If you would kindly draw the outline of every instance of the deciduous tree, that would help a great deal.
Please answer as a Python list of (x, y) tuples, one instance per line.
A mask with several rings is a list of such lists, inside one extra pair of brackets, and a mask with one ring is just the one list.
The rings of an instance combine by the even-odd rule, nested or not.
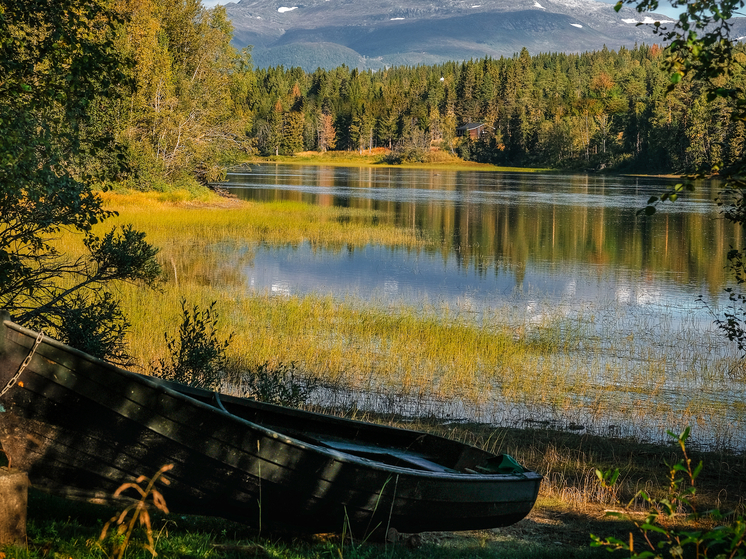
[[(708, 103), (712, 106), (721, 105), (728, 100), (730, 119), (735, 125), (746, 120), (746, 92), (742, 81), (735, 82), (731, 79), (734, 75), (743, 74), (746, 56), (736, 45), (736, 40), (730, 36), (731, 25), (730, 21), (736, 11), (744, 7), (744, 0), (704, 0), (690, 4), (683, 0), (676, 0), (675, 4), (684, 10), (676, 23), (670, 27), (657, 27), (657, 32), (669, 43), (666, 67), (670, 74), (669, 91), (678, 88), (690, 81), (697, 81), (703, 89)], [(720, 158), (708, 157), (706, 140), (702, 137), (698, 141), (700, 156), (696, 159), (698, 172), (691, 178), (697, 178), (714, 172), (724, 179), (725, 187), (719, 196), (718, 203), (725, 218), (740, 227), (746, 230), (746, 154), (731, 155), (732, 164), (728, 165)], [(746, 355), (746, 295), (741, 288), (746, 284), (746, 247), (732, 247), (727, 256), (738, 287), (727, 289), (732, 305), (717, 322), (731, 340), (735, 341), (742, 352)], [(674, 190), (650, 198), (645, 212), (653, 215), (657, 203), (667, 200), (673, 201), (686, 189), (694, 189), (692, 180), (674, 186)], [(620, 0), (615, 7), (618, 11), (624, 3), (636, 3), (638, 11), (655, 10), (658, 6), (658, 0)], [(694, 130), (695, 135), (703, 136), (705, 132)]]
[[(130, 61), (121, 59), (115, 43), (116, 29), (123, 21), (104, 1), (91, 0), (0, 0), (0, 201), (0, 307), (6, 308), (18, 323), (45, 329), (49, 334), (100, 357), (127, 359), (122, 339), (127, 323), (109, 287), (115, 281), (141, 281), (151, 285), (160, 275), (154, 249), (144, 239), (144, 234), (127, 227), (111, 231), (100, 238), (91, 233), (91, 228), (113, 214), (106, 210), (94, 186), (122, 171), (123, 151), (115, 140), (116, 128), (112, 108), (132, 84), (129, 77)], [(59, 251), (54, 241), (64, 229), (84, 235), (85, 255), (74, 260)]]

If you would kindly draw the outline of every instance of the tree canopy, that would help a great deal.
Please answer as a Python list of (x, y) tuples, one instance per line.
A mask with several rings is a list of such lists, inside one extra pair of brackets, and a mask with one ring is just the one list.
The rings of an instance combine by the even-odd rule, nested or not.
[[(116, 126), (111, 108), (132, 85), (127, 73), (132, 65), (116, 47), (116, 30), (123, 20), (102, 1), (80, 0), (0, 0), (0, 195), (0, 304), (20, 323), (39, 328), (96, 356), (125, 359), (122, 336), (127, 323), (107, 285), (114, 280), (154, 282), (159, 274), (155, 249), (146, 243), (143, 234), (128, 227), (111, 231), (101, 238), (91, 234), (91, 227), (110, 216), (93, 186), (124, 171), (124, 154), (116, 140)], [(74, 261), (58, 251), (53, 242), (62, 229), (84, 233), (87, 255)]]
[[(265, 155), (326, 148), (324, 138), (333, 130), (336, 150), (359, 150), (374, 147), (394, 148), (410, 142), (413, 128), (424, 134), (427, 144), (472, 160), (503, 165), (588, 169), (611, 168), (657, 173), (690, 171), (721, 159), (729, 163), (741, 157), (745, 132), (743, 122), (730, 119), (732, 108), (726, 103), (708, 101), (709, 89), (702, 81), (686, 75), (677, 89), (669, 89), (668, 51), (655, 44), (578, 54), (543, 53), (532, 56), (525, 50), (512, 57), (454, 62), (432, 66), (400, 67), (377, 72), (342, 67), (308, 73), (298, 68), (270, 68), (254, 70), (253, 87), (247, 96), (257, 148)], [(473, 142), (457, 134), (457, 126), (472, 122), (485, 123), (486, 134)], [(740, 87), (744, 81), (743, 71), (735, 70), (722, 80), (730, 87)]]

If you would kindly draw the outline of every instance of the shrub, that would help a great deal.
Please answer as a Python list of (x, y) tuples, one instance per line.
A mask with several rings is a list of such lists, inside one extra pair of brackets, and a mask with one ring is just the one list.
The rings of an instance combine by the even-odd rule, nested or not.
[(271, 366), (267, 361), (245, 375), (244, 380), (245, 394), (263, 402), (294, 407), (298, 407), (306, 403), (312, 392), (318, 387), (318, 383), (314, 380), (302, 378), (298, 375), (295, 363), (281, 363), (276, 366)]
[(218, 319), (218, 315), (214, 308), (216, 303), (214, 300), (207, 309), (201, 311), (196, 304), (191, 310), (187, 308), (186, 301), (181, 299), (182, 321), (179, 331), (179, 339), (170, 338), (167, 333), (164, 334), (170, 358), (159, 360), (154, 370), (156, 376), (188, 385), (213, 390), (217, 389), (221, 383), (227, 361), (226, 350), (232, 340), (233, 332), (223, 341), (219, 340), (216, 332)]
[[(686, 442), (691, 431), (688, 426), (679, 436), (669, 431), (669, 435), (676, 439), (684, 456), (678, 463), (670, 465), (670, 487), (668, 496), (655, 500), (642, 490), (635, 497), (641, 497), (649, 508), (643, 523), (634, 522), (643, 536), (645, 542), (636, 549), (634, 535), (630, 532), (629, 541), (611, 537), (604, 539), (591, 535), (592, 547), (605, 546), (611, 551), (624, 550), (633, 558), (649, 558), (662, 559), (666, 557), (679, 558), (683, 557), (704, 558), (710, 557), (727, 558), (746, 557), (746, 518), (741, 515), (726, 516), (718, 509), (699, 514), (695, 505), (696, 489), (695, 483), (703, 467), (702, 461), (694, 468), (686, 450)], [(614, 472), (596, 472), (602, 484), (611, 489), (618, 477), (618, 470)], [(672, 521), (684, 510), (686, 527), (682, 529), (671, 528)], [(710, 529), (694, 529), (701, 526), (700, 520), (712, 520), (717, 526)], [(633, 520), (623, 513), (609, 511), (608, 515)]]

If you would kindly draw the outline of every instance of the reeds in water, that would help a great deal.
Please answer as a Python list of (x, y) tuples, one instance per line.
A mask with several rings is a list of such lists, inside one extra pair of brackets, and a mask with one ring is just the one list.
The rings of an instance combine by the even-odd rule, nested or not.
[[(742, 400), (744, 384), (734, 372), (736, 360), (718, 335), (663, 309), (631, 316), (613, 303), (574, 311), (548, 301), (540, 317), (507, 305), (472, 314), (443, 305), (410, 306), (346, 295), (345, 299), (326, 295), (282, 296), (250, 290), (241, 270), (259, 244), (346, 247), (373, 244), (419, 249), (436, 246), (413, 230), (372, 222), (375, 212), (284, 203), (248, 203), (210, 199), (205, 201), (157, 200), (150, 196), (106, 195), (109, 207), (121, 213), (117, 220), (147, 232), (149, 241), (159, 247), (166, 280), (159, 291), (146, 291), (136, 286), (120, 286), (118, 294), (131, 321), (130, 347), (142, 370), (165, 355), (164, 331), (173, 334), (182, 298), (204, 308), (215, 300), (225, 334), (236, 332), (228, 353), (232, 364), (229, 385), (241, 387), (241, 375), (262, 365), (295, 364), (300, 373), (324, 388), (316, 394), (316, 403), (351, 409), (360, 408), (509, 425), (537, 424), (609, 434), (664, 439), (666, 429), (694, 425), (693, 439), (705, 444), (746, 446)], [(78, 240), (66, 237), (59, 240), (64, 251), (75, 255)]]

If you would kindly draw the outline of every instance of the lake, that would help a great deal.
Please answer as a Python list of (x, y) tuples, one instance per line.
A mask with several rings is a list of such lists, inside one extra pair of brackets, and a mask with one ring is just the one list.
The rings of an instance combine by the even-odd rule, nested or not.
[[(640, 371), (629, 366), (629, 360), (663, 360), (667, 373), (664, 381), (645, 380), (655, 385), (641, 396), (663, 412), (659, 425), (633, 424), (609, 409), (594, 413), (608, 414), (608, 419), (543, 410), (540, 421), (551, 424), (596, 425), (598, 429), (656, 439), (667, 428), (700, 422), (700, 441), (707, 444), (744, 446), (740, 406), (745, 395), (739, 378), (732, 382), (714, 380), (734, 377), (733, 369), (712, 373), (736, 353), (713, 326), (713, 314), (728, 301), (723, 291), (728, 284), (726, 252), (731, 245), (740, 245), (739, 231), (720, 217), (713, 203), (719, 184), (701, 183), (695, 193), (662, 205), (654, 216), (637, 215), (649, 197), (670, 189), (677, 181), (653, 177), (335, 167), (263, 164), (229, 173), (224, 187), (241, 199), (260, 201), (289, 200), (313, 204), (376, 210), (370, 220), (414, 229), (432, 241), (427, 249), (411, 250), (374, 246), (324, 249), (310, 246), (256, 247), (250, 264), (243, 266), (248, 289), (284, 296), (311, 293), (363, 299), (378, 304), (426, 305), (476, 317), (498, 308), (516, 330), (527, 331), (552, 321), (582, 322), (583, 335), (604, 350), (604, 356), (578, 360), (590, 368), (614, 371), (613, 378), (595, 372), (590, 376), (606, 390), (613, 379), (629, 397), (615, 400), (622, 407), (640, 401), (627, 384), (639, 384)], [(458, 418), (506, 423), (505, 411), (497, 404), (490, 409), (471, 410), (461, 402), (446, 414)], [(718, 414), (717, 425), (706, 426), (708, 414)], [(635, 341), (622, 347), (619, 342), (632, 336)], [(708, 371), (706, 379), (691, 369)], [(535, 412), (518, 413), (536, 418)]]

